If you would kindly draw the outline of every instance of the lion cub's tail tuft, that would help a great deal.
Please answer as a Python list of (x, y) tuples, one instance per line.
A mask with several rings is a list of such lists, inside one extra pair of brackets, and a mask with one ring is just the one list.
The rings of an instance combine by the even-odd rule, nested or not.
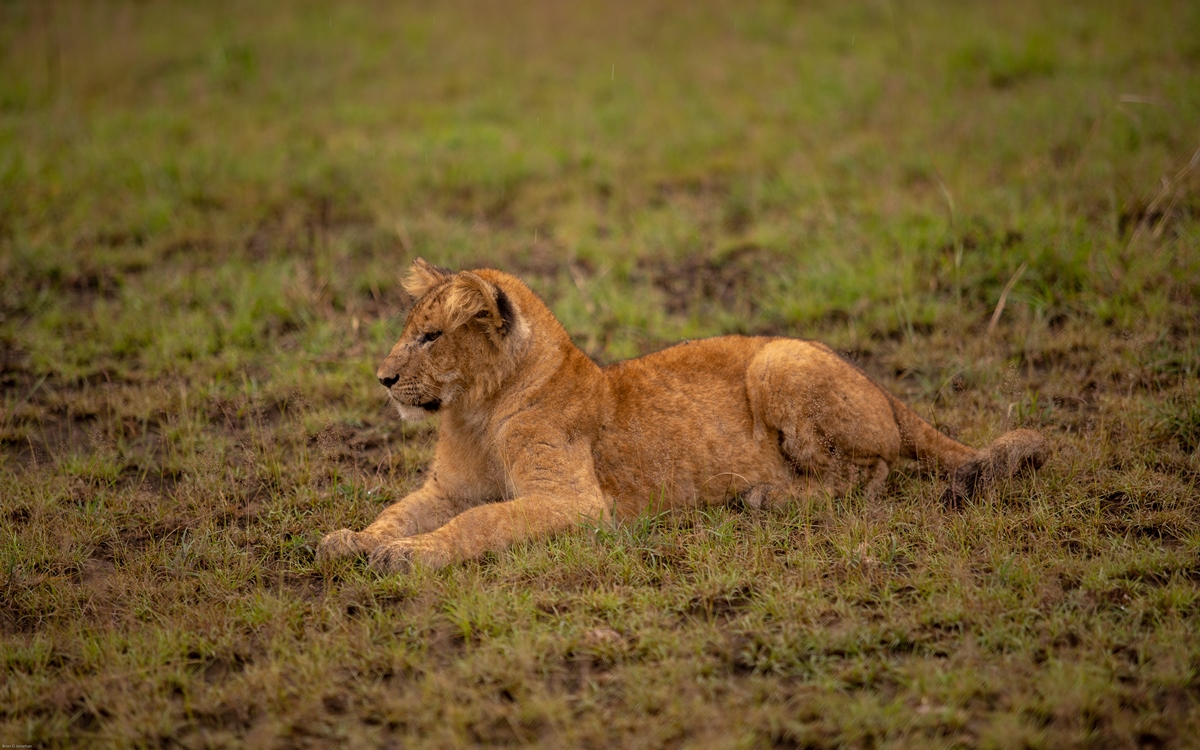
[(942, 503), (950, 507), (956, 507), (969, 498), (986, 483), (999, 479), (1011, 477), (1027, 469), (1037, 469), (1043, 464), (1048, 454), (1048, 446), (1044, 437), (1037, 431), (1026, 429), (1017, 429), (1006, 433), (951, 472), (949, 485), (942, 495)]
[(948, 476), (951, 484), (942, 495), (942, 501), (947, 506), (956, 507), (988, 482), (1013, 476), (1025, 469), (1041, 467), (1049, 453), (1045, 438), (1037, 431), (1026, 429), (1013, 430), (1001, 436), (984, 449), (977, 450), (961, 443), (942, 433), (889, 393), (888, 396), (901, 434), (902, 456), (916, 460), (927, 470)]

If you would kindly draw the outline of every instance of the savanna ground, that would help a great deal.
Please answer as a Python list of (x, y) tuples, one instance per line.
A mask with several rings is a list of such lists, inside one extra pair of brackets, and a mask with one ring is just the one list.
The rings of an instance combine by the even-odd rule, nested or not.
[[(1179, 747), (1200, 745), (1200, 322), (1200, 7), (1194, 3), (864, 2), (625, 4), (48, 2), (0, 4), (0, 739), (7, 744), (165, 747), (522, 744), (556, 747)], [(436, 425), (403, 426), (387, 408), (372, 372), (398, 333), (407, 303), (397, 278), (415, 255), (452, 267), (491, 265), (521, 274), (551, 305), (585, 351), (605, 362), (720, 332), (787, 334), (826, 340), (948, 433), (978, 446), (1018, 424), (1043, 429), (1055, 452), (1043, 472), (998, 486), (957, 511), (938, 506), (941, 483), (901, 468), (882, 502), (823, 498), (778, 514), (719, 507), (575, 533), (442, 571), (383, 578), (358, 563), (318, 566), (313, 549), (324, 531), (360, 526), (421, 482)]]

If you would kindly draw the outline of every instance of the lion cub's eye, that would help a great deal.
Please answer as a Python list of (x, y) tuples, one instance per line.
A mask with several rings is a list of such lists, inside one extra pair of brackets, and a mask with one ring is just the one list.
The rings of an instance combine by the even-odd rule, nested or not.
[(442, 335), (442, 331), (430, 331), (421, 333), (418, 337), (418, 344), (424, 344), (431, 343), (437, 339)]

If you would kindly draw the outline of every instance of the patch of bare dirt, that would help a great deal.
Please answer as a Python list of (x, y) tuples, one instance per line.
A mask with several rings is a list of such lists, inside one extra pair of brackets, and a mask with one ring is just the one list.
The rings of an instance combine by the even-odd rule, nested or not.
[(283, 421), (293, 401), (291, 398), (280, 398), (262, 402), (256, 402), (246, 398), (232, 399), (214, 398), (207, 404), (206, 415), (211, 425), (223, 427), (227, 433), (241, 434), (253, 426), (258, 428), (273, 427)]
[(25, 425), (22, 431), (6, 431), (0, 438), (0, 450), (7, 454), (22, 468), (52, 463), (63, 457), (76, 453), (88, 453), (94, 445), (99, 420), (95, 414), (72, 414), (44, 413), (35, 424)]
[(684, 610), (686, 614), (711, 620), (727, 620), (737, 616), (752, 603), (755, 593), (752, 584), (746, 583), (726, 589), (706, 594), (697, 595), (690, 600)]
[(667, 294), (666, 308), (673, 314), (690, 314), (711, 307), (752, 315), (760, 309), (756, 299), (767, 279), (784, 268), (788, 260), (781, 254), (754, 244), (745, 244), (719, 257), (693, 256), (679, 262), (657, 261), (643, 261), (639, 266), (651, 275), (652, 283)]
[(28, 354), (15, 346), (7, 342), (0, 341), (0, 393), (7, 392), (11, 389), (21, 394), (21, 398), (27, 399), (33, 394), (29, 392), (37, 382), (33, 374), (28, 368)]
[[(393, 448), (394, 428), (387, 425), (332, 423), (309, 439), (310, 446), (315, 447), (322, 458), (354, 469), (377, 472), (390, 469), (402, 451)], [(411, 437), (421, 440), (433, 440), (435, 433), (435, 427), (422, 428)]]

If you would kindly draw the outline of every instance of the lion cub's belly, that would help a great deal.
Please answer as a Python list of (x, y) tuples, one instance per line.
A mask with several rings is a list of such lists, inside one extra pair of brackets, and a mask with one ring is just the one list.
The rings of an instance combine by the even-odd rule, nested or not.
[(756, 486), (786, 483), (789, 472), (773, 431), (756, 430), (746, 389), (746, 370), (751, 359), (770, 339), (724, 337), (685, 344), (605, 369), (613, 390), (614, 405), (597, 442), (594, 458), (602, 490), (613, 501), (618, 517), (632, 517), (656, 506), (664, 508), (723, 502)]

